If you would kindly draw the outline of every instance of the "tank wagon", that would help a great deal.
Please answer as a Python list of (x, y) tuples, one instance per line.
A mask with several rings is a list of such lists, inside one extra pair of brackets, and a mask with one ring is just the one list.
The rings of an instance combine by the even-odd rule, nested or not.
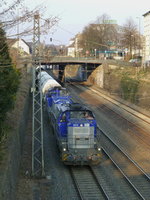
[(41, 88), (43, 96), (45, 96), (48, 91), (49, 90), (56, 87), (59, 88), (63, 87), (54, 79), (46, 72), (45, 71), (41, 71), (41, 73), (38, 73), (38, 79), (42, 78), (41, 79)]
[(53, 129), (60, 152), (61, 159), (65, 164), (70, 165), (92, 165), (99, 164), (101, 160), (101, 149), (97, 140), (97, 132), (96, 134), (97, 127), (96, 120), (91, 110), (88, 109), (82, 105), (73, 101), (71, 96), (68, 95), (65, 88), (61, 87), (61, 85), (48, 74), (42, 71), (41, 74), (41, 80), (42, 90), (45, 100), (46, 107)]

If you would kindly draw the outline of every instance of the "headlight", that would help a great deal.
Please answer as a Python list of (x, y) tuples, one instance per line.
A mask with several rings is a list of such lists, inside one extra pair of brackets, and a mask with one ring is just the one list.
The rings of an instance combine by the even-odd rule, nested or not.
[(98, 151), (101, 151), (101, 148), (98, 148)]
[(63, 148), (63, 151), (66, 151), (66, 148)]

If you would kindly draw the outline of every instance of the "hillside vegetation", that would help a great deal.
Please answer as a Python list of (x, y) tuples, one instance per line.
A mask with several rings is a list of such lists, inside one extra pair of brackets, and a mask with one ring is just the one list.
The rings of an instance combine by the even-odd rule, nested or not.
[(13, 64), (9, 54), (8, 47), (6, 41), (5, 31), (1, 28), (0, 29), (0, 146), (7, 135), (7, 132), (9, 128), (6, 124), (5, 122), (7, 114), (7, 112), (11, 110), (13, 107), (16, 97), (16, 93), (18, 88), (19, 82), (20, 73), (18, 72)]

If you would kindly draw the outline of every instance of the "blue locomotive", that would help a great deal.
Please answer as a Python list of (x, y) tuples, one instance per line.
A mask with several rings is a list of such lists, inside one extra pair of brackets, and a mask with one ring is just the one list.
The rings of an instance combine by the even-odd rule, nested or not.
[(101, 160), (101, 149), (97, 140), (96, 134), (97, 126), (95, 118), (92, 112), (88, 109), (82, 105), (73, 101), (71, 96), (68, 95), (65, 88), (62, 88), (61, 85), (48, 74), (45, 72), (41, 72), (41, 82), (43, 95), (45, 99), (46, 106), (51, 123), (56, 137), (57, 143), (61, 153), (61, 159), (65, 164), (70, 165), (90, 165), (99, 164)]

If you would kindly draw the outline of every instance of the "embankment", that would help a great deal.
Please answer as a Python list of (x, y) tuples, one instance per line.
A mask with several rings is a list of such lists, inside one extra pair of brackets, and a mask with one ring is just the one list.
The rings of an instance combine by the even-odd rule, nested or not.
[(21, 72), (22, 77), (18, 93), (17, 92), (17, 97), (15, 105), (14, 110), (9, 113), (8, 112), (7, 123), (10, 128), (7, 134), (7, 138), (1, 150), (3, 155), (3, 158), (1, 163), (0, 164), (0, 199), (3, 200), (15, 200), (15, 192), (18, 175), (18, 173), (20, 165), (22, 150), (23, 145), (24, 137), (26, 133), (26, 129), (27, 125), (29, 109), (31, 104), (30, 91), (31, 82), (31, 78), (29, 74), (27, 74), (26, 69), (22, 69)]

